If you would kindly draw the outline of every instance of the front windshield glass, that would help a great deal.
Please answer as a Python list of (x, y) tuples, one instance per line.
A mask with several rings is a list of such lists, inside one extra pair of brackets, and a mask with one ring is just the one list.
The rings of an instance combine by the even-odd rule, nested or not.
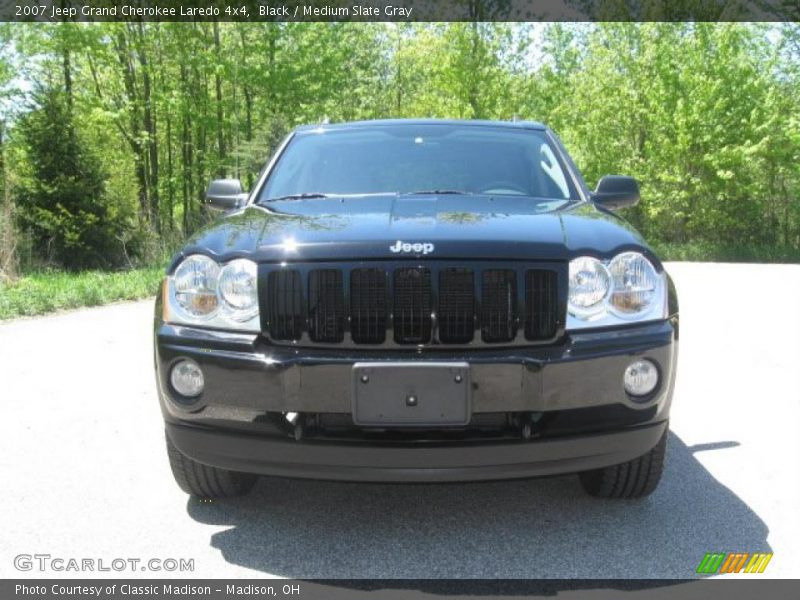
[(554, 209), (577, 197), (561, 163), (543, 131), (502, 127), (437, 124), (404, 124), (305, 131), (297, 134), (287, 147), (259, 195), (260, 202), (286, 197), (315, 195), (344, 196), (383, 194), (452, 193), (530, 197), (545, 200), (547, 209)]

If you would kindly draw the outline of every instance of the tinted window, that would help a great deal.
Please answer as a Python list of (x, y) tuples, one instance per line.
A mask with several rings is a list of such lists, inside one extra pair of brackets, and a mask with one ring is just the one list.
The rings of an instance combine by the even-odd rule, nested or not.
[(289, 144), (260, 195), (261, 200), (294, 194), (321, 193), (332, 195), (351, 195), (389, 193), (405, 193), (436, 190), (455, 190), (477, 194), (523, 196), (554, 200), (556, 206), (576, 196), (559, 158), (542, 131), (493, 127), (450, 125), (409, 125), (308, 131), (297, 134)]

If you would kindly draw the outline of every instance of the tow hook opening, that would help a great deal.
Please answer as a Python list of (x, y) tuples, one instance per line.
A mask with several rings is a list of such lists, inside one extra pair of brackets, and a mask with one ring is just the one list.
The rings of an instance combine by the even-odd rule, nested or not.
[(527, 440), (540, 435), (540, 431), (538, 424), (543, 416), (543, 412), (525, 412), (521, 413), (510, 413), (511, 422), (511, 426), (517, 429), (522, 439)]
[(311, 414), (307, 415), (302, 413), (288, 412), (283, 414), (288, 426), (290, 436), (294, 438), (296, 442), (302, 440), (306, 433), (308, 427), (313, 427), (316, 422), (315, 415)]

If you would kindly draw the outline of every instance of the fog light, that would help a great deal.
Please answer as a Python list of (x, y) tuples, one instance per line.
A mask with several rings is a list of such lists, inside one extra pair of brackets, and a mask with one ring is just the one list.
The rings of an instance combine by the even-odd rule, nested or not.
[(626, 369), (624, 375), (624, 386), (626, 391), (633, 396), (644, 396), (652, 392), (655, 388), (658, 382), (658, 370), (654, 363), (645, 359), (633, 361)]
[(182, 396), (190, 398), (198, 396), (203, 390), (204, 386), (204, 378), (202, 370), (197, 363), (189, 359), (183, 359), (176, 363), (172, 368), (170, 378), (171, 385), (176, 392)]

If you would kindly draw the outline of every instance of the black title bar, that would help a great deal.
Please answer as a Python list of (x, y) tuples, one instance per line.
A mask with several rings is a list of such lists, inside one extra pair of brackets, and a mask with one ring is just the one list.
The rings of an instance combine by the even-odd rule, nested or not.
[(800, 21), (800, 0), (223, 0), (0, 0), (0, 21), (11, 22), (37, 21), (51, 23), (105, 21), (225, 21), (229, 22), (370, 21), (376, 22), (495, 21), (521, 22), (532, 21), (652, 21), (675, 22)]
[(0, 581), (0, 598), (6, 600), (39, 599), (68, 600), (157, 600), (185, 598), (196, 600), (270, 599), (285, 600), (369, 600), (374, 597), (383, 600), (427, 600), (438, 597), (450, 600), (481, 600), (493, 598), (507, 598), (512, 599), (549, 597), (561, 600), (639, 600), (705, 600), (709, 598), (779, 600), (794, 600), (800, 596), (800, 580), (736, 579), (672, 580), (630, 580), (608, 579), (543, 580), (365, 579), (316, 580), (270, 579), (196, 579), (9, 579)]

